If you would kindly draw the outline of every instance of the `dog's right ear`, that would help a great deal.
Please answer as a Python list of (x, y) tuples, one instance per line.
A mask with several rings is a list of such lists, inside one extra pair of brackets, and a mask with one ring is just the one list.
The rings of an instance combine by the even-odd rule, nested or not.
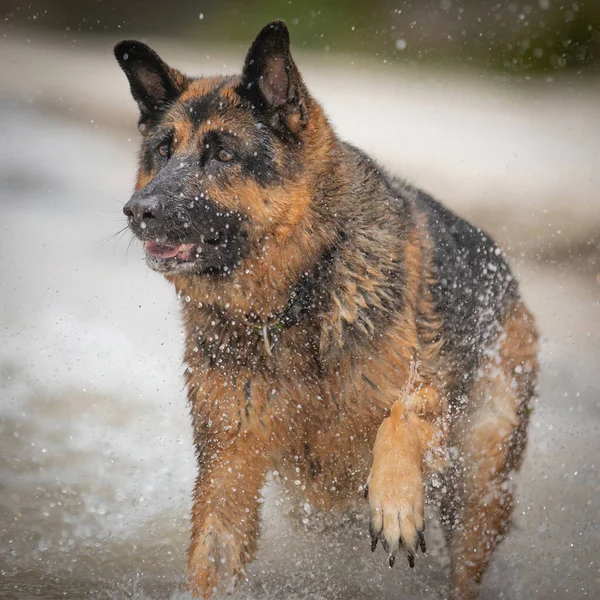
[(269, 115), (272, 125), (277, 128), (283, 126), (296, 133), (306, 126), (308, 119), (308, 94), (290, 51), (290, 34), (284, 21), (273, 21), (265, 26), (258, 34), (246, 56), (239, 93), (250, 100), (255, 107)]
[(120, 41), (115, 47), (114, 51), (116, 58), (128, 79), (133, 97), (140, 109), (140, 125), (156, 117), (178, 98), (181, 93), (187, 88), (188, 80), (184, 74), (170, 67), (149, 47), (141, 42), (130, 40)]

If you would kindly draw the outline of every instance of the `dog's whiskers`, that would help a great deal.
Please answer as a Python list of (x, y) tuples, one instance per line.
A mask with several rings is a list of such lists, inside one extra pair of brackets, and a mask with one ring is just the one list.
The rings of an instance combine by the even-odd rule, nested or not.
[(126, 226), (121, 229), (115, 233), (100, 241), (99, 244), (101, 247), (105, 245), (109, 242), (113, 240), (117, 243), (124, 233), (130, 228), (127, 224)]

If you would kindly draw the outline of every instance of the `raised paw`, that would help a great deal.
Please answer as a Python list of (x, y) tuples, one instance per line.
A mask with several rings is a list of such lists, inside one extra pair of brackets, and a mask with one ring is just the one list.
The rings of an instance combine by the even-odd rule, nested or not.
[(375, 551), (378, 539), (388, 556), (388, 564), (392, 568), (399, 552), (404, 551), (408, 559), (409, 566), (413, 569), (415, 556), (419, 547), (424, 554), (426, 550), (424, 530), (423, 485), (420, 469), (405, 462), (396, 460), (392, 462), (374, 464), (365, 491), (369, 503), (370, 517), (369, 528), (371, 539), (371, 550)]

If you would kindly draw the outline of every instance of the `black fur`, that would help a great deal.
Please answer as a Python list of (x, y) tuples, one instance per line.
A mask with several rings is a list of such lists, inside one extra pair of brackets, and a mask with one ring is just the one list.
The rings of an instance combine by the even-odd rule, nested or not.
[(517, 284), (501, 250), (485, 232), (457, 216), (425, 193), (418, 191), (416, 206), (427, 215), (430, 234), (433, 240), (436, 283), (433, 288), (434, 297), (444, 318), (443, 335), (445, 342), (445, 352), (451, 356), (461, 356), (466, 366), (465, 372), (473, 373), (480, 352), (486, 347), (486, 343), (495, 333), (503, 311), (511, 299), (517, 299)]
[(177, 82), (173, 72), (151, 48), (141, 42), (130, 40), (125, 40), (115, 45), (114, 54), (121, 67), (129, 80), (131, 92), (140, 110), (140, 123), (145, 123), (158, 117), (182, 92), (181, 82)]

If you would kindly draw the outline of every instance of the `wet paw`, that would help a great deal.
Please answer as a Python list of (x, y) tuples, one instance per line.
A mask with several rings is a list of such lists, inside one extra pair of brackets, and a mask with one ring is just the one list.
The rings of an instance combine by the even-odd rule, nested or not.
[(242, 552), (242, 543), (240, 539), (223, 529), (218, 521), (213, 520), (211, 529), (199, 535), (196, 541), (190, 549), (188, 567), (188, 589), (194, 598), (200, 598), (206, 600), (215, 596), (220, 597), (232, 589), (237, 577), (244, 572), (241, 560)]
[(423, 483), (419, 468), (400, 463), (396, 459), (395, 464), (374, 465), (365, 488), (365, 496), (368, 500), (370, 517), (369, 528), (371, 539), (371, 550), (375, 551), (379, 539), (388, 557), (389, 567), (393, 566), (399, 553), (405, 552), (410, 567), (414, 568), (414, 560), (419, 547), (424, 554), (426, 548), (424, 532)]

